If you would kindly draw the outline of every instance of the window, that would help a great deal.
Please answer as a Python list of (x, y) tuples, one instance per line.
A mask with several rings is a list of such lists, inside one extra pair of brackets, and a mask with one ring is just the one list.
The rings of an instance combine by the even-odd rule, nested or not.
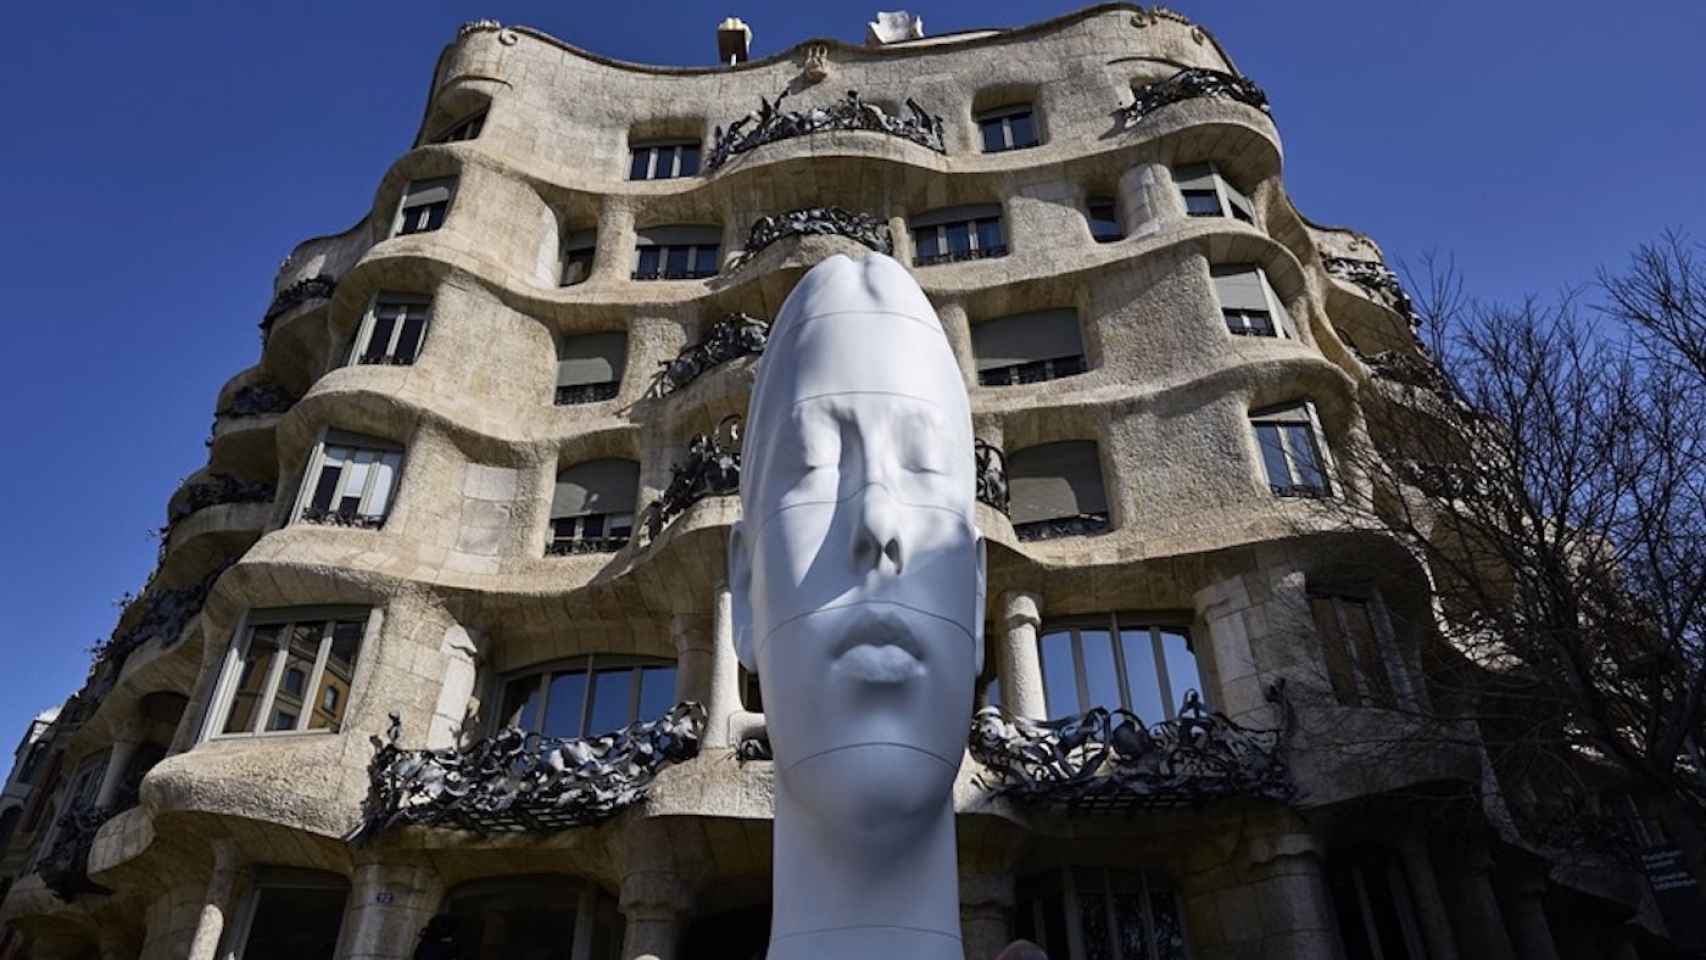
[(442, 224), (447, 214), (455, 181), (453, 177), (411, 182), (403, 195), (392, 236), (399, 236), (437, 230)]
[(548, 958), (552, 960), (618, 960), (624, 924), (615, 899), (589, 883), (568, 876), (544, 875), (497, 878), (470, 882), (456, 887), (446, 898), (439, 915), (429, 923), (426, 939), (451, 948), (431, 955), (464, 960), (517, 960), (521, 958)]
[(1032, 107), (1029, 103), (981, 113), (976, 119), (981, 133), (984, 153), (993, 153), (1036, 146), (1040, 143)]
[(242, 636), (228, 656), (225, 677), (212, 715), (219, 718), (216, 736), (318, 731), (337, 732), (342, 726), (350, 687), (363, 641), (368, 612), (358, 607), (299, 611), (262, 611), (251, 614)]
[(1227, 329), (1232, 335), (1297, 338), (1297, 331), (1283, 302), (1273, 289), (1261, 267), (1251, 264), (1217, 265), (1211, 267), (1211, 278)]
[(13, 781), (18, 784), (26, 785), (31, 783), (41, 760), (47, 754), (47, 747), (45, 743), (38, 742), (31, 745), (19, 767)]
[(1004, 256), (1008, 250), (1002, 223), (1001, 207), (995, 203), (948, 208), (931, 212), (914, 219), (911, 226), (915, 249), (914, 266), (922, 266)]
[(32, 865), (50, 852), (66, 819), (81, 811), (92, 809), (104, 780), (110, 756), (110, 749), (87, 757), (77, 766), (62, 798), (56, 798), (56, 805), (50, 805), (47, 809), (48, 828), (36, 842), (31, 858)]
[(721, 230), (714, 226), (674, 226), (639, 231), (633, 280), (648, 280), (700, 279), (717, 275), (719, 269)]
[(498, 726), (517, 728), (549, 738), (577, 738), (610, 734), (637, 721), (661, 718), (675, 705), (676, 665), (673, 661), (617, 655), (595, 654), (575, 659), (551, 669), (511, 677), (504, 682)]
[(1116, 200), (1105, 197), (1091, 197), (1087, 202), (1087, 220), (1093, 237), (1097, 243), (1108, 243), (1123, 239), (1124, 235), (1119, 219)]
[(1201, 163), (1173, 168), (1173, 177), (1182, 194), (1188, 215), (1194, 217), (1219, 217), (1230, 216), (1250, 224), (1255, 225), (1254, 206), (1249, 197), (1234, 187), (1213, 164)]
[(459, 122), (438, 137), (434, 142), (441, 144), (472, 140), (478, 138), (483, 129), (486, 116), (486, 111), (481, 111)]
[(971, 329), (980, 386), (996, 386), (1035, 383), (1083, 373), (1087, 368), (1076, 309), (1059, 308), (1004, 316), (976, 324)]
[(19, 821), (23, 814), (23, 806), (15, 805), (6, 808), (4, 812), (0, 814), (0, 852), (9, 847)]
[(1253, 413), (1251, 419), (1268, 484), (1275, 495), (1285, 497), (1324, 497), (1332, 495), (1323, 460), (1322, 446), (1318, 441), (1319, 427), (1312, 403), (1305, 403)]
[(1054, 960), (1187, 960), (1188, 955), (1179, 897), (1161, 877), (1141, 872), (1078, 867), (1023, 880), (1018, 885), (1015, 914), (1015, 935), (1038, 944)]
[(596, 230), (582, 230), (568, 234), (564, 244), (563, 267), (561, 285), (566, 286), (582, 283), (591, 277), (596, 251)]
[(578, 404), (609, 400), (617, 395), (625, 363), (626, 333), (614, 332), (564, 337), (559, 344), (555, 404), (560, 405)]
[(1149, 725), (1175, 718), (1189, 691), (1203, 692), (1192, 637), (1183, 626), (1153, 625), (1128, 615), (1098, 615), (1048, 625), (1038, 638), (1049, 720), (1083, 714), (1095, 707), (1129, 710)]
[(547, 555), (558, 555), (617, 551), (627, 544), (632, 534), (639, 465), (632, 460), (604, 459), (578, 464), (559, 473), (551, 513), (551, 536), (546, 549)]
[(698, 175), (700, 164), (700, 144), (696, 141), (645, 144), (632, 147), (629, 180), (657, 180)]
[(334, 874), (278, 867), (262, 867), (257, 870), (256, 886), (232, 939), (239, 947), (229, 955), (232, 960), (332, 960), (337, 950), (349, 888), (347, 880)]
[(1388, 851), (1373, 848), (1328, 857), (1326, 873), (1345, 957), (1349, 959), (1378, 958), (1382, 960), (1426, 960), (1426, 953), (1400, 861)]
[(402, 454), (401, 449), (377, 439), (330, 429), (310, 459), (297, 519), (308, 522), (377, 529), (385, 522)]
[(1016, 534), (1022, 541), (1099, 532), (1108, 528), (1109, 516), (1097, 446), (1094, 441), (1063, 441), (1035, 446), (1016, 451), (1008, 457), (1010, 497), (1009, 510)]
[(1340, 703), (1391, 706), (1395, 703), (1395, 677), (1404, 675), (1402, 661), (1377, 627), (1383, 620), (1370, 600), (1361, 597), (1316, 595), (1310, 595), (1311, 612), (1323, 646), (1329, 681)]
[(419, 352), (430, 313), (431, 298), (392, 293), (381, 293), (376, 298), (358, 330), (351, 362), (362, 364), (408, 365), (413, 363)]

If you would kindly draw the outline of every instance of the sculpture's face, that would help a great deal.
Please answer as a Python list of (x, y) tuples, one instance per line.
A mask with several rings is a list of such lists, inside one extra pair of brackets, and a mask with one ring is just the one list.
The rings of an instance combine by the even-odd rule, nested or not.
[(789, 792), (827, 817), (890, 817), (940, 804), (950, 789), (964, 749), (975, 678), (982, 666), (983, 548), (973, 520), (974, 467), (969, 406), (961, 375), (931, 306), (906, 271), (889, 258), (873, 255), (856, 261), (837, 256), (810, 271), (786, 302), (768, 346), (747, 423), (742, 481), (744, 518), (732, 537), (730, 553), (738, 650), (744, 663), (761, 676), (771, 745)]

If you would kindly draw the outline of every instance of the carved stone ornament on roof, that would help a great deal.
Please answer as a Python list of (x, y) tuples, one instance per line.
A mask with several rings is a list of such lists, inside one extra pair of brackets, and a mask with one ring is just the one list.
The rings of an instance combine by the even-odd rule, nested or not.
[(828, 59), (829, 47), (825, 44), (810, 44), (802, 49), (800, 60), (802, 79), (809, 84), (814, 84), (826, 79), (830, 72)]
[(502, 25), (497, 19), (484, 18), (464, 22), (458, 29), (458, 40), (477, 32), (502, 30)]

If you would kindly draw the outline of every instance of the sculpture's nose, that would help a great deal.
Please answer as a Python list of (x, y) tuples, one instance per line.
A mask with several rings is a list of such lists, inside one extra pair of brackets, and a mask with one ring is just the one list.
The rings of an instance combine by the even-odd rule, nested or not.
[(858, 496), (857, 526), (853, 537), (852, 558), (855, 571), (862, 574), (873, 571), (897, 576), (903, 571), (905, 556), (897, 505), (885, 487), (878, 484), (869, 484)]

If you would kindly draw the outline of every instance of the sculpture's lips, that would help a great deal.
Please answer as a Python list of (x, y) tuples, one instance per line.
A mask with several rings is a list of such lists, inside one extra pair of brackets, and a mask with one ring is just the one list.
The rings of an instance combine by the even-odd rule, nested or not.
[(903, 617), (890, 610), (867, 608), (855, 616), (841, 642), (837, 644), (832, 669), (866, 682), (884, 684), (897, 684), (924, 675), (922, 651), (917, 639)]

